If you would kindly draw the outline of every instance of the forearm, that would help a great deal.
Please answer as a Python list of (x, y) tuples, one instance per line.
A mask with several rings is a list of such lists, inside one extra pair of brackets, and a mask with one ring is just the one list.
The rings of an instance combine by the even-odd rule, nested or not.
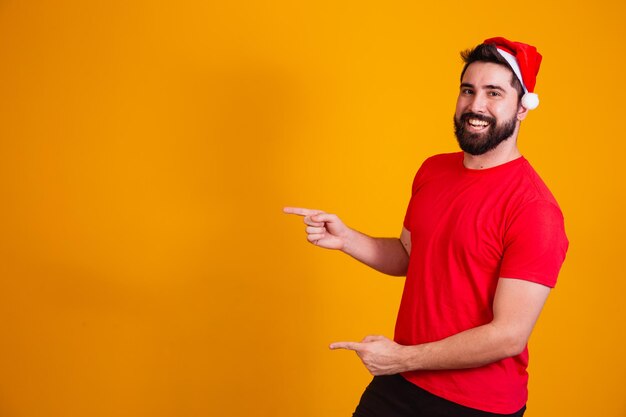
[(410, 232), (404, 228), (400, 238), (373, 238), (347, 226), (335, 215), (316, 210), (292, 207), (284, 207), (283, 212), (303, 216), (304, 223), (306, 224), (307, 240), (318, 247), (342, 251), (363, 263), (379, 271), (390, 275), (401, 276), (407, 275), (410, 247)]
[(512, 331), (493, 323), (489, 323), (457, 334), (436, 342), (412, 346), (403, 346), (398, 357), (400, 366), (405, 368), (401, 371), (420, 370), (437, 370), (475, 368), (509, 357), (514, 356), (522, 352), (526, 344), (526, 338)]
[(473, 328), (434, 342), (410, 346), (401, 345), (383, 336), (367, 336), (360, 342), (338, 342), (331, 344), (330, 349), (348, 349), (356, 352), (370, 372), (375, 375), (387, 375), (410, 371), (431, 370), (462, 369), (478, 367), (520, 354), (524, 350), (535, 323), (548, 296), (550, 288), (533, 282), (517, 279), (500, 278), (493, 303), (493, 319), (490, 323)]
[(401, 347), (399, 358), (408, 370), (417, 370), (460, 369), (477, 367), (519, 354), (523, 351), (550, 291), (548, 287), (528, 281), (516, 279), (499, 278), (493, 305), (494, 318), (490, 323), (467, 330), (436, 342), (413, 346)]
[(345, 253), (376, 270), (389, 275), (398, 276), (405, 276), (408, 268), (409, 256), (399, 238), (379, 238), (371, 237), (355, 230), (351, 229), (347, 240), (342, 250)]

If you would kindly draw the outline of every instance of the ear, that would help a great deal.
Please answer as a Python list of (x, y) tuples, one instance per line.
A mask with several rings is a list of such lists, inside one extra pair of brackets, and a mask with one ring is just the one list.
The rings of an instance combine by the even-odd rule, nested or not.
[(521, 121), (525, 119), (528, 113), (529, 109), (525, 108), (524, 106), (520, 104), (518, 108), (517, 115), (517, 120)]

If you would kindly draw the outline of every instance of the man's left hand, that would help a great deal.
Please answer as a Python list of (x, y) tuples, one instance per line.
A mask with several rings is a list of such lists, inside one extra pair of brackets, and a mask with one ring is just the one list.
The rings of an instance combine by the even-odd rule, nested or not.
[(330, 344), (330, 349), (345, 349), (355, 351), (366, 367), (372, 375), (390, 375), (400, 373), (408, 370), (405, 363), (406, 347), (399, 344), (383, 336), (367, 336), (360, 342), (338, 342)]

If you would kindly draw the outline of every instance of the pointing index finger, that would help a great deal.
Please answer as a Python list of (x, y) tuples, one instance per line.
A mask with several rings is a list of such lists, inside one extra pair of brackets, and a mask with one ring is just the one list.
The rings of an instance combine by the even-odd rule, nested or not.
[(359, 351), (362, 345), (362, 343), (356, 342), (336, 342), (331, 344), (330, 344), (329, 348), (332, 350), (339, 349), (344, 349), (356, 351)]
[(302, 216), (311, 216), (323, 213), (323, 211), (304, 208), (292, 207), (283, 207), (283, 212), (287, 214), (292, 214)]

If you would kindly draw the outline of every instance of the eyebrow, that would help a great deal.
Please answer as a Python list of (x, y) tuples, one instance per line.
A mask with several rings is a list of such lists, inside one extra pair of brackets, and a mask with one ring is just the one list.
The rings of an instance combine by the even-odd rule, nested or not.
[[(485, 85), (484, 87), (483, 85), (483, 89), (490, 90), (498, 90), (504, 92), (506, 92), (505, 89), (497, 85)], [(470, 88), (474, 89), (475, 87), (473, 84), (469, 83), (462, 83), (460, 87), (463, 88)]]

